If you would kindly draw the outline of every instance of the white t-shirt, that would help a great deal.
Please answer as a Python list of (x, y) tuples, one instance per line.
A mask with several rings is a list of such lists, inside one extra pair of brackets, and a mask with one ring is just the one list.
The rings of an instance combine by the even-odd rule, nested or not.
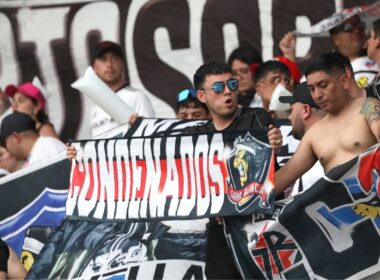
[(25, 162), (24, 167), (26, 166), (46, 159), (61, 152), (66, 150), (66, 147), (64, 143), (57, 139), (52, 137), (46, 136), (39, 136), (32, 149), (26, 161)]
[(360, 87), (364, 88), (370, 84), (377, 74), (379, 70), (377, 64), (366, 56), (362, 56), (364, 57), (359, 57), (351, 61), (351, 63), (353, 70), (355, 79)]
[[(155, 116), (154, 110), (150, 101), (144, 93), (136, 89), (127, 86), (115, 92), (119, 98), (120, 98), (140, 116), (147, 117), (151, 118)], [(91, 110), (91, 118), (90, 122), (91, 132), (91, 136), (94, 137), (103, 133), (120, 125), (99, 106), (96, 103)]]

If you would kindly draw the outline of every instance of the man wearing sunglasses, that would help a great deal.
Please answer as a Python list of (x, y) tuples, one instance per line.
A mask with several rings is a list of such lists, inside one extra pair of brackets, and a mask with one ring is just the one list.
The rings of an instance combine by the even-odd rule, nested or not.
[(180, 119), (185, 120), (208, 119), (210, 118), (209, 113), (207, 106), (199, 101), (196, 96), (196, 90), (193, 88), (186, 88), (179, 93), (177, 97), (176, 116)]
[[(267, 129), (268, 133), (258, 140), (269, 142), (276, 152), (281, 148), (282, 140), (281, 131), (273, 126), (273, 120), (267, 111), (262, 108), (242, 108), (238, 107), (238, 92), (239, 84), (238, 80), (233, 78), (231, 68), (226, 64), (213, 62), (201, 66), (194, 75), (194, 86), (197, 92), (197, 98), (208, 107), (211, 117), (210, 121), (200, 126), (193, 127), (194, 132), (222, 131), (235, 130), (245, 130), (252, 129), (254, 130)], [(227, 244), (224, 234), (222, 225), (214, 219), (210, 221), (208, 228), (208, 235), (205, 273), (208, 279), (236, 279), (241, 278), (240, 274), (237, 269), (230, 250)]]
[[(366, 87), (374, 78), (378, 72), (378, 68), (375, 62), (366, 56), (365, 46), (366, 40), (365, 25), (358, 16), (358, 12), (361, 11), (361, 7), (352, 7), (343, 10), (324, 20), (331, 20), (328, 25), (330, 37), (335, 48), (339, 53), (348, 57), (352, 65), (355, 77), (355, 79), (360, 87)], [(295, 53), (296, 39), (294, 32), (288, 32), (283, 37), (279, 45), (285, 57), (294, 61), (296, 57)], [(345, 18), (342, 22), (336, 25), (336, 19)]]
[(361, 87), (367, 86), (373, 79), (378, 71), (376, 64), (366, 56), (365, 45), (366, 41), (365, 25), (357, 14), (348, 18), (340, 24), (329, 30), (330, 36), (335, 47), (341, 54), (347, 56), (351, 62), (354, 71), (355, 79)]

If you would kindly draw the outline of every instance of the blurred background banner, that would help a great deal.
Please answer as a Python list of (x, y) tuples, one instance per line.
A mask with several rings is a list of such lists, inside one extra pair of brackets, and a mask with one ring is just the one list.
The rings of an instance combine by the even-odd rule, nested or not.
[[(144, 90), (152, 102), (157, 117), (174, 117), (175, 95), (182, 89), (191, 86), (193, 72), (202, 64), (211, 61), (225, 61), (231, 51), (243, 42), (247, 42), (261, 52), (264, 60), (279, 54), (278, 42), (286, 32), (294, 30), (310, 32), (311, 26), (341, 9), (354, 6), (374, 4), (375, 0), (340, 0), (330, 1), (304, 0), (159, 0), (152, 1), (140, 0), (95, 1), (76, 0), (43, 0), (0, 0), (0, 84), (2, 88), (11, 83), (15, 84), (30, 81), (37, 75), (49, 93), (48, 100), (48, 112), (52, 122), (63, 140), (70, 138), (89, 138), (88, 124), (91, 101), (69, 86), (84, 74), (85, 70), (90, 64), (92, 56), (91, 51), (97, 42), (105, 39), (120, 43), (125, 54), (126, 70), (126, 80), (134, 87)], [(302, 68), (308, 60), (318, 53), (332, 50), (332, 45), (329, 38), (313, 38), (307, 37), (298, 39), (296, 49), (297, 59)]]

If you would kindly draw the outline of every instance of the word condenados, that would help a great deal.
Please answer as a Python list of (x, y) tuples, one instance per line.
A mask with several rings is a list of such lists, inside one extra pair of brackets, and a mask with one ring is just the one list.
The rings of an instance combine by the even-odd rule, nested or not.
[(136, 220), (157, 218), (200, 217), (212, 214), (217, 214), (223, 205), (225, 197), (227, 170), (223, 157), (224, 147), (222, 134), (183, 136), (155, 138), (140, 138), (97, 140), (85, 142), (83, 148), (82, 157), (72, 167), (70, 188), (66, 208), (67, 216), (91, 217), (97, 219), (123, 220), (127, 219)]

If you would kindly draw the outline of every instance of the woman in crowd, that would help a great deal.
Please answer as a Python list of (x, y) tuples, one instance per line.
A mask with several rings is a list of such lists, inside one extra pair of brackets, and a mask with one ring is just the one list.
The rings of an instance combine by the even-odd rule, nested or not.
[(13, 111), (16, 111), (28, 114), (36, 121), (36, 128), (41, 136), (48, 136), (52, 137), (59, 138), (56, 132), (52, 123), (50, 123), (48, 117), (46, 113), (46, 101), (39, 88), (29, 82), (23, 84), (19, 86), (12, 85), (8, 85), (5, 89), (5, 94), (13, 99), (13, 103), (12, 107)]

